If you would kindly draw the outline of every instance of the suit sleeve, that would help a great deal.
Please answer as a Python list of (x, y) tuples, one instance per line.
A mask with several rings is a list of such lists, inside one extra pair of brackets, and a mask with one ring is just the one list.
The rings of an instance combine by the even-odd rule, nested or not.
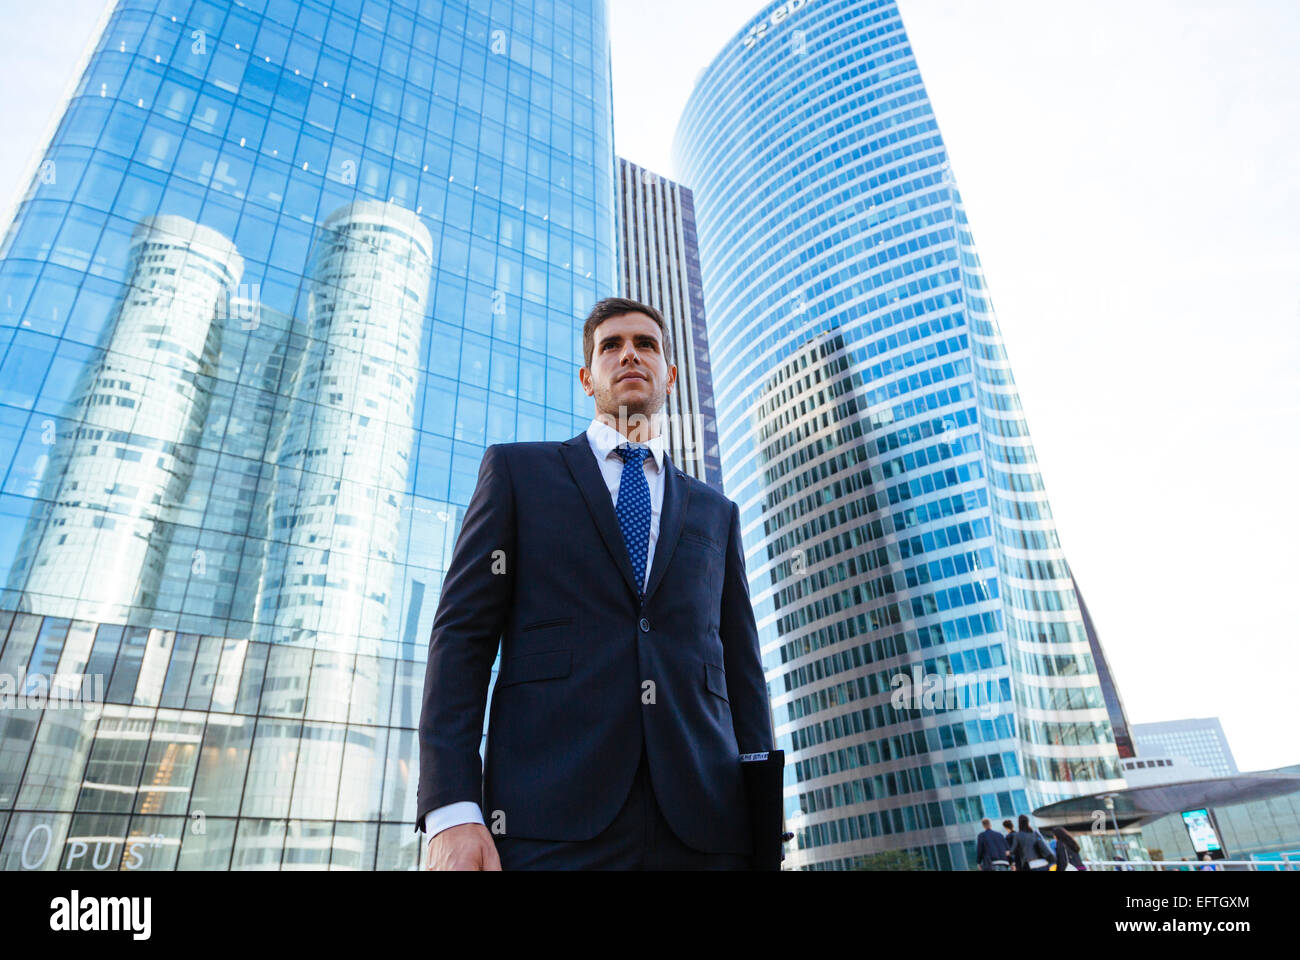
[(443, 586), (431, 634), (419, 728), (419, 772), (416, 831), (427, 812), (456, 802), (482, 803), (482, 763), (479, 752), (490, 674), (513, 594), (517, 558), (515, 554), (515, 509), (511, 478), (505, 456), (499, 445), (491, 445), (482, 458), (476, 488), (467, 507)]
[(719, 631), (723, 647), (728, 696), (739, 749), (742, 754), (772, 750), (774, 742), (770, 704), (760, 653), (759, 640), (748, 587), (738, 505), (731, 501), (731, 521), (726, 553)]

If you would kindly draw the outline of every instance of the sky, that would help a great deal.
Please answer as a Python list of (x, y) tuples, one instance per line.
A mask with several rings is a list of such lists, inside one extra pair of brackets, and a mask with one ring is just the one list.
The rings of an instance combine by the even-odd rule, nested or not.
[[(1107, 652), (1132, 723), (1218, 715), (1242, 770), (1300, 763), (1295, 703), (1300, 676), (1300, 629), (1283, 614), (1300, 594), (1300, 499), (1295, 492), (1300, 461), (1300, 163), (1300, 5), (1290, 0), (898, 0), (963, 195), (1063, 544)], [(625, 157), (670, 177), (672, 132), (697, 76), (762, 3), (738, 0), (609, 0), (617, 150)], [(10, 38), (1, 61), (0, 203), (16, 193), (103, 7), (102, 0), (1, 1)]]

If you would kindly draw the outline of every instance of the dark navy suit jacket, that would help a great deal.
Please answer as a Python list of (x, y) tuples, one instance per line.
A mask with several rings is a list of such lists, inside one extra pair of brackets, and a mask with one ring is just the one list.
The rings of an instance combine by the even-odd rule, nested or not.
[(994, 860), (1005, 860), (1009, 862), (1010, 856), (1006, 837), (990, 827), (979, 834), (977, 842), (976, 859), (981, 868), (987, 870), (991, 869)]
[[(592, 838), (611, 823), (628, 796), (644, 744), (656, 800), (681, 841), (704, 852), (749, 854), (751, 839), (739, 754), (773, 749), (771, 714), (744, 566), (738, 507), (733, 501), (681, 471), (668, 457), (658, 537), (644, 602), (639, 602), (634, 575), (612, 501), (585, 432), (566, 441), (493, 444), (487, 448), (447, 573), (432, 631), (419, 732), (420, 760), (416, 829), (427, 811), (458, 801), (480, 802), (488, 827), (521, 838), (574, 841)], [(500, 642), (501, 663), (489, 717), (485, 764), (480, 762), (479, 747), (491, 669)]]

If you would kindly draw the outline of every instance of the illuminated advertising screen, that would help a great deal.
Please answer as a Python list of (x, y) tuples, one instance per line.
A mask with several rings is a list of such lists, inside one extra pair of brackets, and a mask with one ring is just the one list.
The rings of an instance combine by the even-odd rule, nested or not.
[(1183, 821), (1194, 849), (1198, 854), (1205, 853), (1214, 853), (1221, 850), (1221, 844), (1207, 809), (1200, 809), (1181, 812)]

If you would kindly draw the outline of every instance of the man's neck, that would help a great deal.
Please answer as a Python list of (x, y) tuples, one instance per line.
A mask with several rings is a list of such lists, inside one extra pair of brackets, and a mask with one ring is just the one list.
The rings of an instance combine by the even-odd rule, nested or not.
[(629, 441), (639, 443), (647, 443), (660, 435), (660, 429), (661, 413), (648, 416), (643, 414), (633, 414), (621, 423), (618, 416), (601, 411), (596, 413), (596, 418), (621, 434)]

